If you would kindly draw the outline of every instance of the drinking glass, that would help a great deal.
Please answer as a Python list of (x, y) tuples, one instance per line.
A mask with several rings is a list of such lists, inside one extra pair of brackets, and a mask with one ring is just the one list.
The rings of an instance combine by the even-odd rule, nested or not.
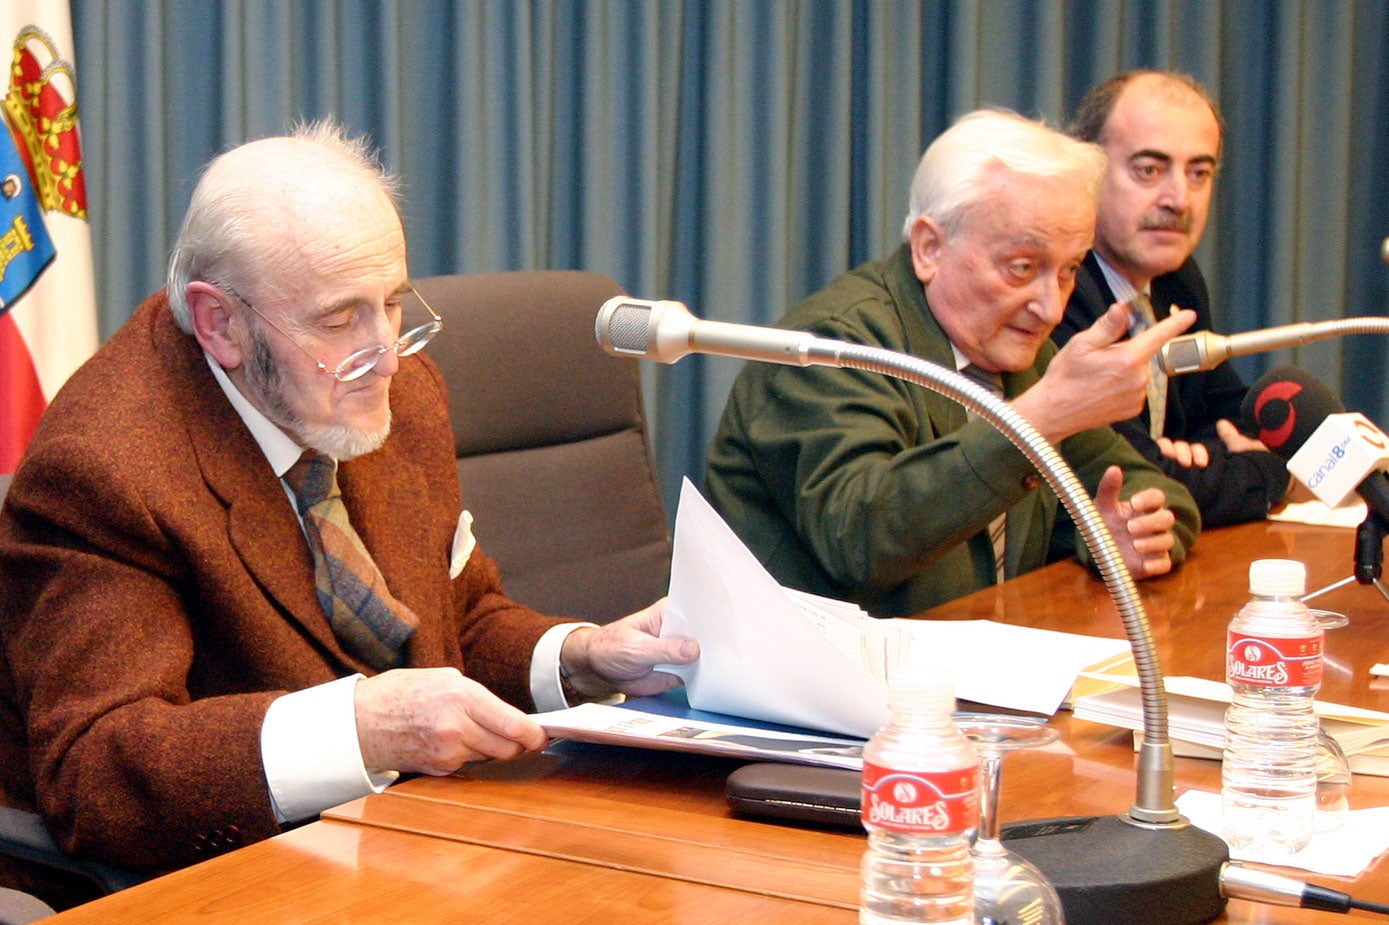
[(1324, 629), (1332, 629), (1344, 627), (1349, 623), (1348, 617), (1344, 614), (1337, 612), (1314, 608), (1309, 608), (1310, 613)]
[(1000, 838), (1001, 827), (998, 812), (1002, 759), (1007, 752), (1020, 748), (1043, 746), (1055, 740), (1059, 733), (1039, 718), (983, 713), (955, 712), (954, 719), (957, 729), (974, 743), (981, 759), (982, 787), (979, 827), (972, 850), (974, 865), (975, 925), (1063, 925), (1064, 917), (1060, 900), (1050, 882), (1032, 863), (1004, 847)]
[(1346, 754), (1338, 742), (1319, 725), (1318, 738), (1316, 795), (1317, 799), (1316, 831), (1333, 831), (1341, 826), (1349, 809), (1349, 795), (1352, 783), (1352, 775)]

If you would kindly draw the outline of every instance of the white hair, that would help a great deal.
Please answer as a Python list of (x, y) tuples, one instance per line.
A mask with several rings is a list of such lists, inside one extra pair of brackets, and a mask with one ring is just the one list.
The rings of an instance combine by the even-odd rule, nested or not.
[(275, 215), (292, 217), (293, 221), (310, 221), (325, 209), (362, 190), (376, 191), (396, 208), (397, 179), (381, 168), (365, 138), (349, 138), (335, 122), (325, 120), (297, 126), (291, 134), (252, 141), (222, 154), (208, 165), (194, 190), (167, 269), (167, 294), (173, 318), (183, 331), (193, 333), (186, 294), (188, 285), (196, 279), (246, 290), (248, 279), (263, 277), (277, 244), (286, 241), (286, 229)]
[(1003, 109), (983, 109), (965, 114), (928, 146), (918, 166), (911, 187), (908, 213), (903, 226), (903, 238), (910, 238), (912, 228), (923, 214), (939, 223), (948, 237), (953, 237), (960, 227), (963, 217), (987, 185), (990, 174), (1000, 169), (1038, 177), (1077, 174), (1091, 194), (1097, 196), (1107, 159), (1100, 146), (1076, 140), (1035, 121)]

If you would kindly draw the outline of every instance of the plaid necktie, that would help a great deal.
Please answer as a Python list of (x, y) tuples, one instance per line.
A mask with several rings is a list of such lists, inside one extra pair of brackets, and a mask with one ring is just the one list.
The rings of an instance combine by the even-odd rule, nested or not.
[[(1006, 551), (1006, 532), (1007, 516), (1005, 511), (991, 521), (988, 530), (990, 540), (994, 555), (995, 564), (996, 582), (1001, 584), (1005, 579)], [(961, 370), (962, 374), (988, 389), (997, 397), (1003, 398), (1004, 394), (1001, 374), (987, 371), (973, 364), (969, 364)]]
[(391, 595), (379, 571), (351, 525), (336, 481), (336, 461), (310, 450), (283, 477), (292, 490), (314, 558), (317, 598), (337, 637), (346, 650), (381, 671), (401, 665), (404, 647), (419, 621), (411, 610)]
[[(1160, 364), (1159, 359), (1155, 356), (1152, 361), (1147, 386), (1147, 395), (1149, 415), (1149, 434), (1155, 440), (1162, 436), (1165, 425), (1165, 414), (1167, 399), (1167, 376)], [(1134, 333), (1149, 328), (1156, 324), (1155, 312), (1147, 295), (1138, 292), (1130, 301), (1130, 306), (1136, 313), (1132, 327)]]

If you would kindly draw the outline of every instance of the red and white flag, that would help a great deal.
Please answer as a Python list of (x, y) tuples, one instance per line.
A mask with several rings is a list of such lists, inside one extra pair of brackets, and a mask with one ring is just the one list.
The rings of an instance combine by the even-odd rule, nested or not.
[(5, 0), (0, 7), (0, 50), (10, 64), (0, 91), (0, 231), (0, 474), (14, 471), (47, 404), (69, 375), (97, 349), (98, 335), (93, 265), (79, 129), (73, 43), (68, 0)]

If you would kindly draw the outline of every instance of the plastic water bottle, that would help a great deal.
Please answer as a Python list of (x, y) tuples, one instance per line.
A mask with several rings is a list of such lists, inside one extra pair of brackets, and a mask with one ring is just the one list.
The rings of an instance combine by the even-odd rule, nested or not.
[(867, 743), (863, 757), (862, 821), (868, 833), (868, 847), (863, 859), (859, 923), (941, 923), (973, 925), (973, 865), (970, 853), (971, 838), (979, 817), (979, 758), (972, 744), (956, 730), (952, 720), (954, 705), (953, 677), (938, 670), (928, 670), (917, 657), (892, 673), (889, 722)]
[(1313, 705), (1321, 681), (1323, 629), (1300, 599), (1305, 590), (1305, 567), (1298, 561), (1271, 559), (1254, 561), (1250, 568), (1251, 599), (1234, 617), (1228, 631), (1227, 678), (1234, 696), (1225, 718), (1226, 736), (1222, 768), (1222, 801), (1226, 843), (1260, 858), (1286, 856), (1307, 846), (1315, 824), (1319, 722)]

